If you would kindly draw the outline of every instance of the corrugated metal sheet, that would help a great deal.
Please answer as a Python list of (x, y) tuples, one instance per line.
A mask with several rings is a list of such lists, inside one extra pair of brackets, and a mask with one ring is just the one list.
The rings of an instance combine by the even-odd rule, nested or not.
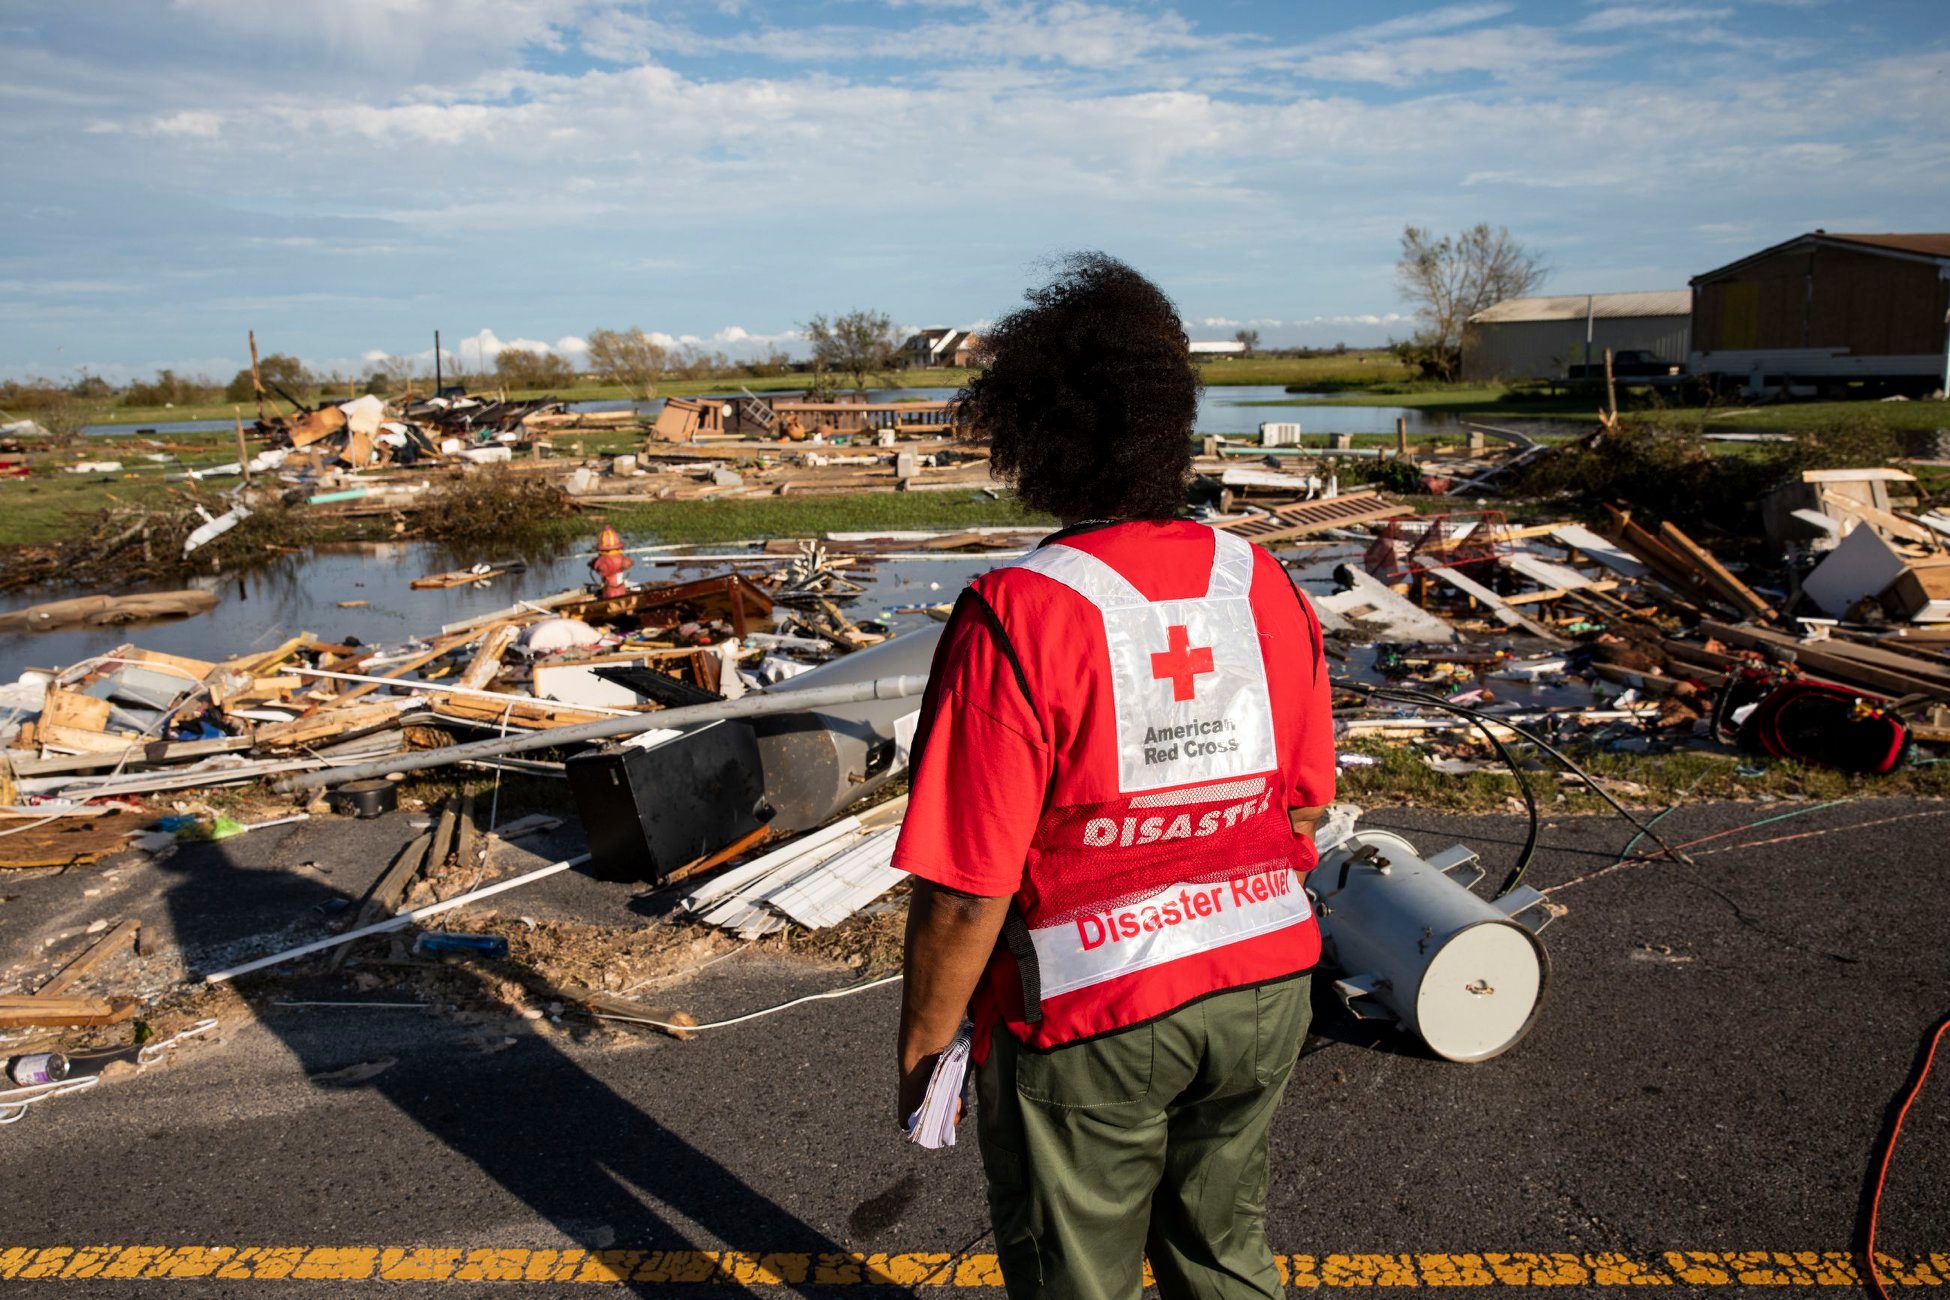
[(1469, 318), (1471, 324), (1544, 321), (1585, 320), (1588, 314), (1594, 318), (1633, 318), (1690, 315), (1692, 308), (1690, 289), (1601, 294), (1530, 297), (1505, 300)]
[(899, 823), (875, 831), (863, 827), (850, 816), (705, 883), (683, 900), (682, 907), (706, 923), (730, 930), (749, 940), (779, 931), (794, 923), (817, 929), (838, 923), (897, 884), (907, 874), (889, 865), (898, 837)]

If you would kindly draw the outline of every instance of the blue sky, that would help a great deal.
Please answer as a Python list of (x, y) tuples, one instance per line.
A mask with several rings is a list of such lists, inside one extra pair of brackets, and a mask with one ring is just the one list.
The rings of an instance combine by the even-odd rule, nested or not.
[(11, 0), (0, 27), (0, 374), (131, 376), (164, 365), (226, 377), (243, 360), (245, 330), (324, 369), (357, 368), (370, 353), (425, 353), (438, 326), (450, 348), (555, 347), (572, 356), (589, 329), (635, 325), (738, 354), (793, 344), (794, 327), (815, 312), (874, 306), (904, 325), (975, 323), (1009, 309), (1050, 252), (1102, 246), (1163, 283), (1199, 338), (1255, 323), (1267, 343), (1366, 343), (1409, 332), (1391, 267), (1402, 225), (1505, 224), (1548, 257), (1557, 293), (1679, 287), (1691, 275), (1803, 230), (1950, 230), (1950, 53), (1941, 0), (1606, 0), (1185, 4), (916, 0), (614, 4), (587, 0), (61, 0)]

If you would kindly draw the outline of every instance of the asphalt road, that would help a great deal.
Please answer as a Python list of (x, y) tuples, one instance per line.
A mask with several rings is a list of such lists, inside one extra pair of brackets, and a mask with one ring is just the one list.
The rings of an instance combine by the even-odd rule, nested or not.
[[(45, 1275), (48, 1291), (93, 1294), (559, 1294), (602, 1283), (636, 1294), (677, 1294), (704, 1285), (883, 1294), (993, 1283), (976, 1151), (921, 1152), (900, 1142), (891, 1127), (890, 1058), (898, 990), (886, 987), (678, 1042), (652, 1036), (600, 1047), (543, 1021), (494, 1034), (419, 1010), (260, 1007), (259, 1019), (225, 1026), (223, 1044), (34, 1111), (0, 1135), (10, 1187), (0, 1202), (0, 1279)], [(1480, 1066), (1452, 1065), (1324, 1006), (1273, 1135), (1270, 1235), (1296, 1290), (1457, 1285), (1595, 1295), (1643, 1282), (1719, 1296), (1859, 1293), (1847, 1253), (1858, 1237), (1866, 1166), (1927, 1027), (1950, 1008), (1949, 806), (1889, 801), (1831, 807), (1700, 844), (1693, 867), (1662, 863), (1611, 873), (1553, 895), (1569, 909), (1544, 934), (1555, 965), (1543, 1016), (1516, 1050)], [(124, 872), (111, 895), (82, 896), (86, 873), (10, 886), (0, 940), (19, 953), (109, 904), (148, 917), (201, 958), (245, 951), (260, 933), (367, 880), (404, 828), (327, 822), (231, 845), (223, 859)], [(1881, 1243), (1919, 1296), (1950, 1283), (1950, 1059), (1910, 1114), (1885, 1200)], [(851, 981), (845, 970), (751, 954), (725, 961), (659, 998), (710, 1020)], [(1559, 884), (1612, 862), (1631, 832), (1614, 820), (1550, 822), (1531, 884)], [(1460, 840), (1479, 848), (1495, 877), (1514, 853), (1520, 822), (1375, 811), (1367, 823), (1402, 830), (1427, 852)], [(628, 889), (569, 877), (522, 895), (522, 911), (617, 916)], [(1686, 807), (1659, 826), (1669, 841), (1695, 840), (1785, 809), (1747, 804)], [(303, 860), (344, 862), (329, 874), (288, 870)]]

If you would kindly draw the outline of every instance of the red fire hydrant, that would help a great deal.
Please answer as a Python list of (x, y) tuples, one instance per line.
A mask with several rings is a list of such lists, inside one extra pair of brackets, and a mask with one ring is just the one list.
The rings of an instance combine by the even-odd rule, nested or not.
[(588, 564), (591, 572), (601, 585), (600, 597), (611, 598), (627, 594), (629, 587), (623, 576), (635, 562), (624, 554), (622, 538), (613, 527), (605, 526), (597, 542), (598, 555)]

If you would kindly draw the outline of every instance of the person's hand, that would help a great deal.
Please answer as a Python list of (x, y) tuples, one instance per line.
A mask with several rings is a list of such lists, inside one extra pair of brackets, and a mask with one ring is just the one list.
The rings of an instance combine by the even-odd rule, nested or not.
[(933, 1053), (922, 1057), (915, 1063), (901, 1071), (897, 1091), (897, 1121), (903, 1132), (907, 1131), (908, 1121), (921, 1106), (940, 1053)]

